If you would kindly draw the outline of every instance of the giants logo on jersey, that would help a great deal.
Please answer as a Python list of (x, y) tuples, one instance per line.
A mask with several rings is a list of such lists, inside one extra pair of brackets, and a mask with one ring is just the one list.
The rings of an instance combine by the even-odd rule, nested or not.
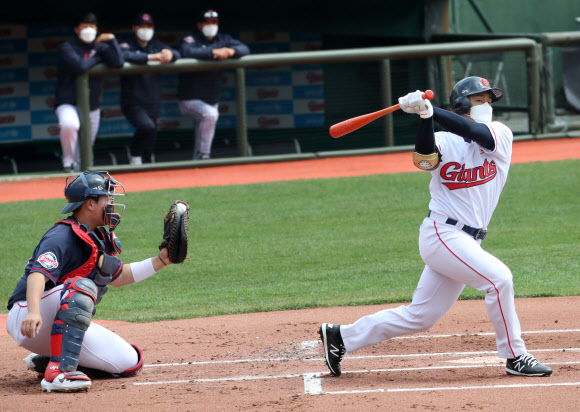
[(497, 174), (497, 168), (494, 161), (489, 161), (486, 159), (482, 165), (471, 169), (466, 169), (465, 166), (455, 162), (448, 163), (442, 166), (440, 170), (440, 175), (443, 180), (448, 181), (443, 183), (448, 189), (452, 190), (476, 186), (484, 184), (494, 179)]

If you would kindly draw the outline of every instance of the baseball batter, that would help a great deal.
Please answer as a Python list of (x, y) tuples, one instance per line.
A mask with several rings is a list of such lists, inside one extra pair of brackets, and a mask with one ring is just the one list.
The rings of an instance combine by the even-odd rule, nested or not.
[[(496, 257), (482, 249), (481, 244), (507, 178), (511, 159), (513, 134), (506, 125), (492, 120), (492, 104), (504, 97), (501, 89), (493, 88), (485, 78), (469, 77), (457, 82), (450, 95), (450, 105), (453, 112), (431, 107), (430, 100), (424, 100), (420, 91), (412, 92), (398, 100), (404, 112), (419, 114), (422, 119), (417, 133), (413, 161), (418, 168), (431, 173), (429, 213), (420, 226), (419, 247), (425, 267), (413, 296), (411, 304), (365, 316), (350, 325), (323, 323), (319, 330), (324, 349), (326, 363), (333, 377), (341, 375), (341, 362), (345, 354), (396, 336), (429, 330), (452, 306), (466, 285), (485, 292), (486, 309), (495, 331), (498, 355), (507, 360), (505, 369), (508, 374), (527, 376), (550, 376), (552, 369), (538, 362), (527, 350), (521, 336), (520, 324), (515, 310), (512, 274), (509, 268)], [(433, 118), (447, 131), (434, 133)]]
[(19, 345), (34, 353), (24, 359), (29, 369), (34, 370), (43, 378), (41, 385), (43, 391), (71, 392), (88, 389), (91, 385), (91, 378), (135, 376), (143, 368), (143, 353), (137, 346), (131, 345), (114, 333), (91, 321), (99, 303), (109, 285), (117, 287), (144, 280), (171, 262), (168, 258), (167, 248), (162, 248), (156, 257), (125, 265), (117, 256), (121, 251), (121, 244), (114, 231), (121, 219), (125, 206), (114, 202), (118, 196), (125, 196), (124, 187), (106, 172), (87, 172), (67, 178), (65, 192), (68, 202), (60, 213), (72, 215), (57, 222), (44, 235), (36, 247), (8, 303), (7, 331)]

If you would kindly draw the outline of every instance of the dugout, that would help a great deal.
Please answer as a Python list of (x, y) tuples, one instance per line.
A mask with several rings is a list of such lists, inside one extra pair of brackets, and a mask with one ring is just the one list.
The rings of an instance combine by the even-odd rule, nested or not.
[[(404, 46), (435, 41), (434, 35), (457, 32), (466, 33), (510, 33), (574, 29), (573, 22), (563, 24), (574, 14), (580, 15), (580, 6), (572, 1), (562, 0), (562, 8), (549, 7), (538, 1), (525, 2), (526, 19), (514, 19), (514, 15), (521, 15), (523, 2), (506, 5), (499, 1), (456, 1), (452, 0), (420, 1), (412, 3), (361, 1), (354, 10), (352, 4), (341, 0), (328, 4), (314, 4), (301, 0), (286, 4), (245, 4), (229, 1), (216, 1), (205, 5), (218, 9), (223, 17), (222, 30), (232, 33), (286, 33), (319, 50), (355, 49), (365, 47)], [(323, 102), (323, 122), (313, 116), (296, 127), (296, 119), (288, 127), (281, 116), (277, 127), (257, 127), (249, 130), (249, 140), (253, 156), (326, 151), (343, 151), (384, 147), (383, 131), (386, 125), (380, 121), (374, 122), (358, 132), (356, 139), (330, 139), (327, 132), (329, 125), (356, 115), (384, 108), (383, 96), (379, 93), (384, 68), (376, 62), (358, 62), (353, 64), (325, 65), (314, 73), (323, 72), (322, 99), (312, 90), (314, 104), (301, 110), (318, 110)], [(18, 139), (0, 131), (0, 174), (13, 174), (16, 165), (19, 173), (57, 171), (60, 147), (57, 137)], [(0, 19), (3, 25), (56, 26), (71, 30), (70, 23), (77, 15), (77, 3), (62, 1), (57, 10), (46, 4), (36, 5), (33, 13), (21, 4), (8, 4)], [(456, 78), (444, 79), (442, 74), (432, 70), (434, 61), (426, 59), (392, 60), (389, 67), (392, 84), (391, 96), (400, 96), (425, 84), (447, 84)], [(131, 132), (120, 127), (116, 131), (115, 107), (108, 107), (112, 122), (103, 125), (94, 148), (95, 165), (125, 164)], [(155, 15), (158, 32), (182, 32), (191, 27), (197, 7), (181, 2), (167, 2), (162, 5), (145, 0), (139, 6)], [(157, 156), (159, 161), (185, 161), (193, 145), (192, 131), (185, 129), (162, 129), (159, 134)], [(521, 56), (508, 57), (514, 62), (505, 65), (503, 74), (508, 84), (513, 107), (503, 107), (507, 117), (526, 104), (528, 95), (521, 91), (526, 78), (522, 75)], [(112, 13), (110, 6), (96, 4), (92, 9), (100, 19), (103, 29), (117, 33), (127, 29), (128, 24), (136, 10), (129, 4), (118, 5)], [(217, 129), (213, 155), (225, 158), (237, 156), (235, 115), (229, 115), (229, 122)], [(393, 117), (394, 145), (403, 146), (413, 142), (415, 120), (397, 113)], [(269, 44), (255, 43), (251, 53), (276, 52)], [(555, 95), (562, 95), (560, 88), (562, 81), (556, 68), (554, 72)], [(525, 119), (518, 122), (516, 133), (525, 134), (530, 132)], [(0, 116), (10, 122), (11, 115), (0, 102)], [(42, 121), (44, 114), (33, 113), (29, 122)], [(256, 105), (257, 109), (270, 110), (270, 105)], [(557, 104), (564, 105), (563, 100), (556, 98)], [(113, 94), (103, 99), (115, 100)], [(296, 106), (296, 99), (291, 99), (291, 105)], [(309, 128), (309, 121), (316, 125)], [(293, 47), (290, 41), (285, 47)]]

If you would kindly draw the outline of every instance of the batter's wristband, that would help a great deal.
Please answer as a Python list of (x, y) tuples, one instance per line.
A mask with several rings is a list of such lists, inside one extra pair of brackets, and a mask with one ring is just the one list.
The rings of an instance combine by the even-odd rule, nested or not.
[(142, 281), (155, 274), (156, 272), (153, 265), (152, 258), (149, 258), (145, 260), (140, 262), (134, 262), (130, 264), (131, 269), (134, 281), (138, 282)]

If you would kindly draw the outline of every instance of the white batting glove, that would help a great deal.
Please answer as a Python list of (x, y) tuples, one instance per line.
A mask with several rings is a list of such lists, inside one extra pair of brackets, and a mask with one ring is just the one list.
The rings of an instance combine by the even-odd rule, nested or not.
[(399, 102), (401, 109), (407, 113), (411, 113), (418, 114), (423, 118), (430, 118), (433, 114), (433, 108), (429, 100), (423, 98), (423, 92), (417, 90), (417, 91), (410, 93), (403, 97), (399, 98)]
[(418, 90), (414, 92), (409, 93), (405, 96), (398, 99), (401, 110), (407, 113), (418, 114), (421, 109), (421, 104), (423, 103), (422, 92)]
[(425, 119), (429, 118), (433, 116), (433, 108), (430, 101), (428, 99), (424, 99), (424, 103), (422, 103), (421, 109), (419, 112), (420, 117), (424, 119)]

